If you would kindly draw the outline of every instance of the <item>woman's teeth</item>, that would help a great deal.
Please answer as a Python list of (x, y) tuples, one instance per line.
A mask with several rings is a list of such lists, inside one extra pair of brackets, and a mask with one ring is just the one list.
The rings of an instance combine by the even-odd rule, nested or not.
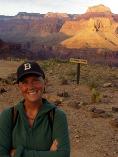
[(34, 92), (29, 92), (30, 95), (36, 94), (36, 91), (32, 91)]

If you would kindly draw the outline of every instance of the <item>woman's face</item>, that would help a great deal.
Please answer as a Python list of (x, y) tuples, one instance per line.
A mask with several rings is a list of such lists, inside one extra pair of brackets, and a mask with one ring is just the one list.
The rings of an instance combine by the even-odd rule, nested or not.
[(22, 80), (20, 83), (19, 81), (19, 85), (18, 85), (21, 92), (26, 102), (34, 103), (39, 101), (40, 100), (41, 100), (44, 90), (45, 86), (45, 80), (43, 78), (32, 74), (32, 75), (25, 76)]

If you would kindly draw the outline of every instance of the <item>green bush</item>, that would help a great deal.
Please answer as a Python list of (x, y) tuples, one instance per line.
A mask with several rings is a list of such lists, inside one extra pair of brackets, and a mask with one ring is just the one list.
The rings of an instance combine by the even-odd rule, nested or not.
[(92, 91), (91, 99), (91, 103), (97, 103), (101, 101), (101, 97), (102, 97), (100, 93), (96, 88), (92, 88), (91, 93)]

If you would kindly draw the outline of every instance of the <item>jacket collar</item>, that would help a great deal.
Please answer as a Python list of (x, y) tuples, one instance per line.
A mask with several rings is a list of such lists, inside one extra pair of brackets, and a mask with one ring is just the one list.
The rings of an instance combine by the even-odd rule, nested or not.
[[(43, 103), (42, 107), (38, 113), (37, 117), (38, 115), (38, 117), (44, 114), (45, 114), (54, 108), (55, 108), (57, 107), (53, 104), (52, 104), (45, 99), (43, 97), (42, 100)], [(21, 112), (21, 115), (24, 111), (24, 100), (23, 100), (19, 102), (16, 107), (20, 114)]]

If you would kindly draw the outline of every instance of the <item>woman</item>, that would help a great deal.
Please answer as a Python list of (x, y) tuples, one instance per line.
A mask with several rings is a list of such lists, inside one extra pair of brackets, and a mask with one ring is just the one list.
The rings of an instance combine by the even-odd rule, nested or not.
[[(9, 108), (3, 111), (0, 115), (0, 157), (70, 157), (70, 148), (68, 132), (67, 120), (64, 112), (56, 107), (56, 106), (50, 103), (45, 99), (42, 98), (43, 93), (45, 88), (45, 75), (43, 71), (39, 65), (35, 62), (26, 62), (18, 67), (17, 72), (17, 81), (19, 89), (24, 99), (16, 105), (17, 116), (15, 118), (15, 125), (13, 121), (13, 116), (12, 108)], [(50, 120), (50, 112), (52, 115), (53, 110), (53, 120)]]

